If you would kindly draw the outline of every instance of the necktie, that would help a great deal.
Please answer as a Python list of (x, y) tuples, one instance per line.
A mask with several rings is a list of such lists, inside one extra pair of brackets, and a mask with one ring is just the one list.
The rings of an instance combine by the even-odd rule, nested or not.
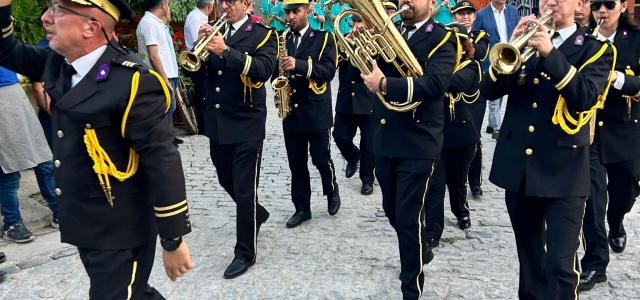
[(64, 93), (66, 94), (72, 87), (72, 76), (76, 74), (77, 72), (71, 64), (67, 64), (65, 63), (64, 75), (63, 79), (64, 85), (63, 84)]
[(226, 35), (225, 42), (228, 41), (229, 38), (235, 33), (236, 29), (232, 26), (230, 26), (229, 30), (229, 34), (227, 36)]
[(551, 40), (556, 39), (554, 38), (560, 37), (559, 31), (558, 33), (557, 31), (551, 36)]
[(402, 35), (405, 41), (409, 39), (409, 32), (417, 28), (415, 27), (417, 26), (409, 26), (403, 25), (405, 29)]
[(299, 40), (301, 35), (300, 32), (294, 32), (293, 45), (294, 43), (293, 48), (295, 54), (296, 49), (297, 51)]

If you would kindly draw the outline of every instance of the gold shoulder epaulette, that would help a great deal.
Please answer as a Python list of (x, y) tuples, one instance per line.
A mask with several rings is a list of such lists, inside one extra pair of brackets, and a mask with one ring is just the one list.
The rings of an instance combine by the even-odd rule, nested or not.
[(142, 67), (140, 64), (122, 59), (118, 58), (113, 60), (113, 64), (118, 65), (119, 65), (130, 68), (135, 69)]

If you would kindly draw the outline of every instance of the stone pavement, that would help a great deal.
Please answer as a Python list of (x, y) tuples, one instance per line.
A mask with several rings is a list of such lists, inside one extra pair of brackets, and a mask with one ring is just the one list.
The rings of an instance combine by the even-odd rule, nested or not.
[[(271, 218), (262, 228), (258, 241), (258, 256), (256, 264), (243, 276), (230, 280), (223, 279), (222, 274), (233, 258), (233, 246), (235, 242), (235, 205), (219, 185), (209, 155), (207, 138), (200, 136), (185, 136), (185, 144), (180, 146), (187, 181), (193, 230), (185, 239), (189, 245), (196, 268), (176, 283), (171, 282), (165, 275), (158, 246), (155, 266), (149, 283), (171, 299), (401, 299), (397, 239), (382, 212), (379, 186), (371, 196), (359, 195), (360, 183), (356, 176), (350, 179), (344, 177), (345, 161), (339, 156), (336, 146), (332, 147), (343, 204), (337, 216), (329, 217), (317, 170), (309, 163), (313, 187), (312, 207), (313, 219), (294, 229), (285, 229), (285, 223), (294, 211), (290, 198), (290, 174), (287, 163), (280, 121), (269, 99), (269, 116), (259, 189), (260, 201), (271, 213)], [(467, 232), (459, 230), (445, 200), (447, 221), (441, 246), (435, 250), (435, 259), (425, 269), (424, 299), (517, 299), (518, 266), (514, 239), (504, 202), (504, 192), (485, 180), (483, 198), (470, 200), (472, 227)], [(70, 245), (51, 243), (60, 237), (57, 232), (41, 235), (31, 244), (2, 246), (0, 250), (7, 252), (8, 260), (3, 266), (12, 273), (0, 286), (0, 299), (86, 299), (89, 286), (88, 279), (75, 250)], [(640, 216), (637, 205), (624, 221), (630, 241), (624, 254), (613, 254), (608, 274), (609, 281), (582, 295), (582, 299), (640, 299)], [(488, 134), (483, 134), (485, 167), (489, 166), (495, 144)], [(333, 83), (334, 100), (337, 89), (337, 76)], [(24, 255), (27, 248), (36, 253)], [(484, 177), (489, 176), (486, 167)]]

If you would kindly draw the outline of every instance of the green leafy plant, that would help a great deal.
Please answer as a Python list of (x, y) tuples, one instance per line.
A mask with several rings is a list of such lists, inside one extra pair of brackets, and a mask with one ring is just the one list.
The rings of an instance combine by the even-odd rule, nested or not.
[(173, 0), (171, 7), (171, 20), (174, 22), (184, 22), (187, 16), (196, 6), (198, 0)]
[(14, 33), (18, 39), (27, 44), (37, 44), (45, 35), (45, 31), (40, 20), (41, 15), (44, 8), (41, 4), (39, 0), (14, 0), (12, 6), (12, 12), (14, 19)]

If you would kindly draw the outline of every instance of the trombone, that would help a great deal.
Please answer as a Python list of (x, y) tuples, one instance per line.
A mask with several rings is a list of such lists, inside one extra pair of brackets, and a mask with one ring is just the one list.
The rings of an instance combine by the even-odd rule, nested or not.
[[(490, 50), (489, 57), (491, 64), (499, 74), (512, 74), (518, 71), (525, 62), (532, 56), (537, 53), (536, 47), (528, 46), (523, 49), (523, 48), (537, 31), (539, 26), (532, 22), (529, 22), (523, 33), (510, 43), (498, 43)], [(538, 20), (544, 24), (552, 20), (552, 28), (550, 34), (551, 36), (555, 31), (555, 23), (552, 18), (553, 10), (549, 9)]]

